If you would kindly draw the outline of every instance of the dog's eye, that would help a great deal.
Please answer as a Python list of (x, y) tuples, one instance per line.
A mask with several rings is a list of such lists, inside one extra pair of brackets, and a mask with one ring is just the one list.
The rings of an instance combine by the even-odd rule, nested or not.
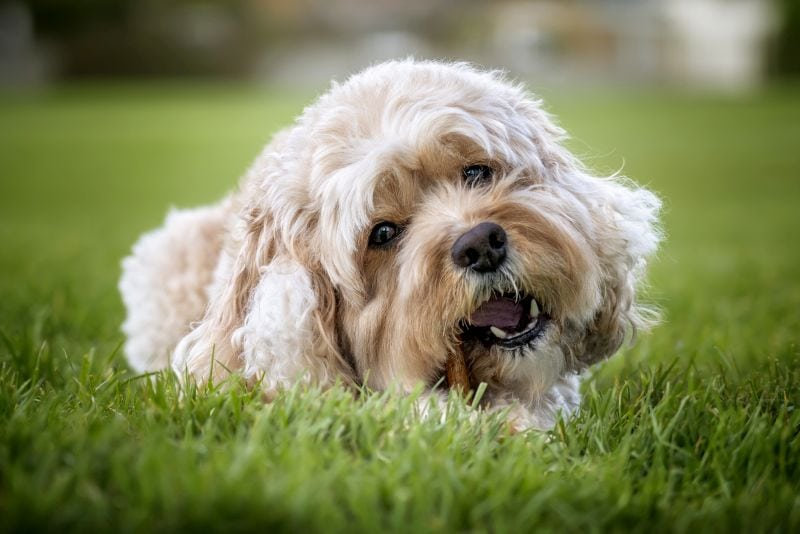
[(476, 185), (491, 179), (493, 174), (491, 167), (484, 165), (471, 165), (464, 168), (463, 173), (464, 178), (467, 185)]
[(398, 236), (400, 232), (400, 230), (396, 224), (388, 221), (383, 221), (376, 225), (372, 230), (369, 237), (369, 245), (372, 247), (380, 247), (386, 245)]

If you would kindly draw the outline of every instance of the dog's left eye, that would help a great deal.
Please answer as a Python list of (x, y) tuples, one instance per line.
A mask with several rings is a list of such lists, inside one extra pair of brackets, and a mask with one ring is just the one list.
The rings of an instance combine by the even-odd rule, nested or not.
[(396, 224), (388, 221), (383, 221), (376, 225), (372, 230), (369, 237), (369, 245), (372, 247), (380, 247), (387, 244), (398, 236), (400, 232), (400, 230)]
[(484, 165), (471, 165), (463, 169), (463, 175), (467, 185), (476, 185), (491, 179), (493, 172), (491, 167)]

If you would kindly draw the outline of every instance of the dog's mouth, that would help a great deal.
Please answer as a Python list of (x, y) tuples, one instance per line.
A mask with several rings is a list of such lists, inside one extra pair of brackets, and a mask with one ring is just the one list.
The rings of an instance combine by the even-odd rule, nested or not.
[(490, 298), (479, 306), (462, 324), (462, 335), (464, 339), (474, 339), (486, 346), (496, 346), (503, 349), (512, 350), (532, 343), (541, 336), (550, 321), (550, 316), (542, 310), (540, 303), (532, 295), (518, 294), (493, 294)]

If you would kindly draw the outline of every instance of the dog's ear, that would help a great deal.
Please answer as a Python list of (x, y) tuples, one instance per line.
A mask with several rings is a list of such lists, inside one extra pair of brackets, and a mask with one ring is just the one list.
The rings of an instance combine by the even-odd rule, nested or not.
[[(174, 352), (173, 368), (181, 376), (187, 373), (199, 382), (218, 382), (231, 372), (240, 371), (250, 383), (260, 381), (265, 390), (274, 390), (300, 380), (323, 384), (330, 383), (338, 377), (346, 382), (352, 373), (339, 349), (336, 328), (336, 292), (307, 245), (316, 241), (308, 236), (316, 231), (313, 213), (306, 213), (307, 207), (297, 200), (298, 190), (281, 189), (276, 177), (257, 177), (252, 171), (238, 197), (244, 200), (228, 232), (229, 240), (224, 249), (211, 286), (209, 303), (204, 317), (195, 328), (180, 341)], [(295, 229), (302, 229), (304, 236), (295, 236)], [(263, 160), (253, 168), (264, 170)], [(291, 227), (276, 222), (293, 221)]]
[(550, 178), (563, 187), (563, 192), (572, 196), (592, 220), (585, 232), (597, 258), (600, 306), (594, 317), (587, 326), (583, 341), (574, 355), (580, 365), (589, 365), (611, 356), (622, 344), (626, 337), (657, 322), (657, 312), (637, 302), (636, 292), (644, 277), (647, 261), (655, 252), (661, 239), (658, 221), (661, 202), (654, 194), (619, 176), (600, 178), (592, 176), (578, 159), (569, 152), (563, 144), (568, 136), (541, 107), (541, 103), (525, 99), (516, 108), (528, 118), (529, 139), (532, 144), (527, 153), (536, 155), (527, 162), (537, 173)]
[(234, 331), (231, 339), (234, 350), (240, 353), (244, 376), (250, 381), (258, 381), (265, 391), (273, 392), (299, 381), (316, 384), (327, 385), (338, 379), (346, 383), (353, 381), (352, 370), (342, 356), (336, 331), (336, 312), (337, 298), (334, 288), (322, 270), (280, 252), (269, 264), (260, 269), (258, 279), (251, 291), (238, 327)]
[(226, 240), (209, 291), (209, 300), (203, 319), (178, 343), (173, 356), (173, 368), (181, 376), (185, 373), (199, 381), (209, 380), (217, 382), (233, 371), (243, 369), (241, 350), (234, 336), (243, 325), (250, 303), (251, 295), (259, 282), (261, 267), (269, 264), (274, 256), (274, 237), (269, 230), (270, 222), (268, 213), (254, 205), (247, 205), (238, 208), (227, 231)]
[(648, 259), (657, 249), (661, 236), (658, 220), (660, 201), (654, 194), (621, 177), (595, 178), (580, 172), (584, 199), (590, 203), (590, 210), (593, 214), (595, 235), (591, 239), (600, 263), (600, 307), (587, 328), (581, 353), (575, 355), (580, 362), (589, 365), (609, 357), (618, 350), (628, 335), (634, 337), (637, 331), (651, 326), (659, 319), (656, 310), (637, 302), (637, 292), (643, 282)]

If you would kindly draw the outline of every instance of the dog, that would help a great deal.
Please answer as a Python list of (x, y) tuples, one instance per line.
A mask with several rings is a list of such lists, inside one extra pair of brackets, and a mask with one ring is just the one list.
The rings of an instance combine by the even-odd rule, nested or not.
[(380, 390), (396, 386), (407, 392), (421, 384), (435, 395), (447, 395), (441, 386), (449, 359), (462, 362), (471, 388), (485, 382), (484, 405), (491, 409), (508, 408), (516, 428), (546, 429), (578, 408), (580, 375), (588, 366), (612, 356), (633, 333), (654, 324), (654, 311), (636, 301), (637, 288), (660, 241), (658, 197), (621, 176), (595, 177), (564, 147), (565, 133), (522, 86), (508, 81), (502, 73), (484, 71), (467, 64), (407, 59), (375, 65), (333, 87), (300, 115), (294, 125), (276, 135), (247, 172), (237, 190), (215, 205), (171, 212), (162, 227), (141, 237), (124, 263), (119, 287), (128, 314), (122, 327), (128, 360), (134, 371), (147, 372), (171, 367), (179, 376), (217, 383), (233, 372), (263, 389), (267, 399), (298, 382), (325, 387), (337, 383)]

